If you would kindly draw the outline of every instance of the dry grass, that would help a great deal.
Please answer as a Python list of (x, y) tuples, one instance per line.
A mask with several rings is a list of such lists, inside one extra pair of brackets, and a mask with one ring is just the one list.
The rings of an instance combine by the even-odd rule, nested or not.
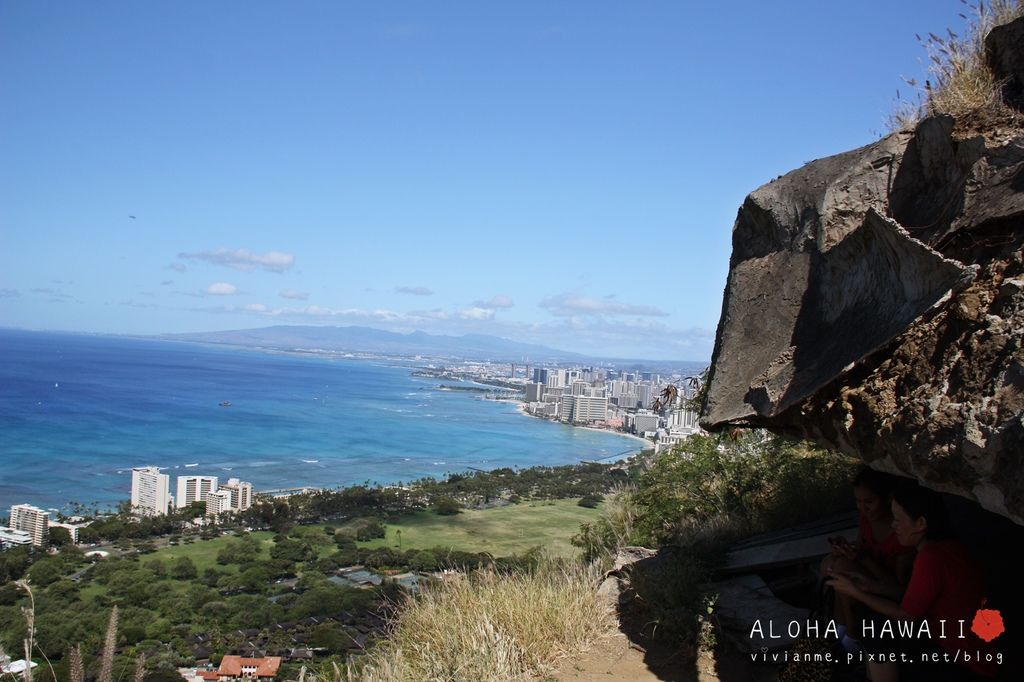
[(961, 0), (972, 14), (960, 14), (968, 24), (962, 36), (948, 30), (946, 36), (931, 34), (924, 38), (917, 36), (927, 53), (929, 77), (921, 87), (913, 78), (906, 82), (919, 93), (916, 101), (898, 100), (888, 123), (890, 128), (896, 130), (910, 130), (926, 115), (947, 114), (959, 120), (981, 116), (987, 119), (1000, 118), (1012, 115), (1012, 111), (1003, 103), (1000, 83), (986, 64), (984, 40), (990, 30), (1024, 15), (1024, 0), (981, 0), (976, 6)]
[[(461, 682), (506, 682), (532, 679), (552, 671), (557, 660), (585, 651), (594, 640), (614, 630), (615, 622), (611, 607), (596, 595), (599, 572), (579, 564), (545, 563), (536, 572), (501, 575), (489, 570), (456, 576), (408, 602), (394, 621), (391, 637), (370, 655), (361, 673), (343, 676), (363, 682), (394, 682), (410, 680)], [(336, 670), (335, 678), (344, 677)]]

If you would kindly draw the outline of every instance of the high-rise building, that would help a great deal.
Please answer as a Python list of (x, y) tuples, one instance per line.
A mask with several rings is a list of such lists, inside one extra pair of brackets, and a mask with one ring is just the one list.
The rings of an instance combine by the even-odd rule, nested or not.
[(572, 395), (563, 395), (559, 403), (558, 412), (558, 417), (560, 421), (570, 422), (572, 421), (575, 404), (577, 397)]
[(670, 413), (668, 425), (670, 429), (694, 431), (699, 430), (699, 414), (694, 410), (684, 408), (675, 410)]
[(589, 423), (599, 421), (606, 421), (608, 412), (608, 399), (604, 397), (580, 396), (576, 398), (573, 416), (573, 421), (579, 423)]
[(620, 408), (627, 409), (635, 409), (638, 405), (638, 396), (634, 393), (625, 393), (620, 395), (617, 403)]
[(190, 476), (177, 476), (177, 492), (175, 500), (177, 508), (184, 508), (198, 501), (206, 501), (206, 497), (210, 492), (218, 490), (218, 477), (212, 476), (190, 475)]
[(548, 369), (538, 367), (533, 369), (533, 374), (532, 378), (534, 383), (546, 384), (548, 376)]
[(230, 495), (230, 509), (234, 511), (243, 511), (249, 508), (252, 504), (252, 484), (248, 482), (243, 482), (236, 478), (230, 478), (226, 484), (221, 484), (220, 491), (227, 491)]
[(608, 406), (608, 399), (604, 397), (595, 397), (583, 395), (571, 395), (567, 394), (562, 396), (559, 405), (558, 418), (563, 421), (575, 423), (589, 423), (597, 421), (603, 421), (607, 418)]
[(137, 467), (132, 469), (131, 508), (134, 512), (145, 515), (160, 515), (167, 514), (174, 500), (170, 494), (170, 476), (161, 473), (157, 467)]
[(532, 402), (538, 402), (542, 400), (544, 392), (544, 386), (540, 383), (527, 383), (525, 391), (525, 401), (529, 403)]
[(226, 512), (231, 511), (231, 492), (225, 489), (221, 489), (216, 491), (211, 491), (206, 498), (206, 506), (205, 517), (214, 519)]
[(555, 369), (547, 371), (546, 387), (553, 388), (563, 387), (568, 385), (567, 376), (567, 370), (561, 369)]
[(12, 506), (10, 512), (10, 527), (15, 530), (26, 532), (30, 535), (32, 545), (39, 547), (47, 547), (49, 538), (49, 513), (32, 505), (23, 504)]
[(637, 386), (637, 397), (641, 405), (645, 407), (649, 407), (653, 404), (655, 387), (647, 383), (642, 383)]
[(635, 415), (633, 423), (636, 434), (643, 434), (649, 432), (655, 432), (660, 426), (660, 418), (658, 415), (649, 413), (640, 413)]
[(571, 394), (575, 396), (579, 396), (588, 395), (588, 390), (590, 387), (588, 383), (584, 381), (580, 380), (574, 380), (571, 385)]

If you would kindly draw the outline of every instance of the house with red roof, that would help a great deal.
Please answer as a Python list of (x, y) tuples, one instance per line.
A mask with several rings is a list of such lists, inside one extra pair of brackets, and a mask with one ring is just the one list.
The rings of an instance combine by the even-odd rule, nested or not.
[(281, 657), (245, 658), (240, 656), (226, 655), (222, 660), (217, 672), (219, 682), (239, 682), (243, 681), (268, 682), (276, 676), (282, 661)]

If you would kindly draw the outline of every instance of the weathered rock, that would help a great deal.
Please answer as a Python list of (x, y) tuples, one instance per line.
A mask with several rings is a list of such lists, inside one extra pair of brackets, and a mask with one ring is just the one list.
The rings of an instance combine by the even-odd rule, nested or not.
[(987, 62), (998, 79), (1004, 81), (1003, 92), (1004, 100), (1020, 108), (1024, 103), (1024, 50), (1020, 49), (1024, 42), (1024, 18), (1020, 18), (1008, 24), (996, 27), (986, 36), (985, 43)]
[(985, 507), (1024, 524), (1024, 349), (1024, 262), (1024, 129), (997, 140), (955, 138), (949, 116), (924, 120), (913, 133), (896, 133), (866, 147), (811, 163), (753, 192), (741, 206), (733, 232), (733, 252), (702, 420), (709, 429), (733, 425), (757, 426), (815, 439), (882, 469), (916, 478), (934, 488), (976, 499)]

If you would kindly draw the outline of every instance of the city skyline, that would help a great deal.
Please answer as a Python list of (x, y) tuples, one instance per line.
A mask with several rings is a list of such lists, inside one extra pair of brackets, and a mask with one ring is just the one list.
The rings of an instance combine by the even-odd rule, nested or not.
[(0, 84), (12, 105), (0, 112), (0, 274), (0, 317), (6, 325), (36, 329), (142, 334), (228, 330), (283, 324), (365, 325), (390, 331), (495, 335), (603, 357), (709, 359), (720, 311), (734, 215), (746, 193), (809, 160), (868, 143), (881, 132), (897, 90), (912, 98), (903, 76), (923, 82), (925, 53), (913, 36), (961, 29), (960, 3), (915, 1), (894, 5), (877, 1), (844, 6), (798, 1), (783, 8), (755, 3), (692, 7), (662, 1), (624, 9), (610, 4), (479, 6), (281, 4), (119, 3), (59, 7), (12, 3), (0, 6)]

